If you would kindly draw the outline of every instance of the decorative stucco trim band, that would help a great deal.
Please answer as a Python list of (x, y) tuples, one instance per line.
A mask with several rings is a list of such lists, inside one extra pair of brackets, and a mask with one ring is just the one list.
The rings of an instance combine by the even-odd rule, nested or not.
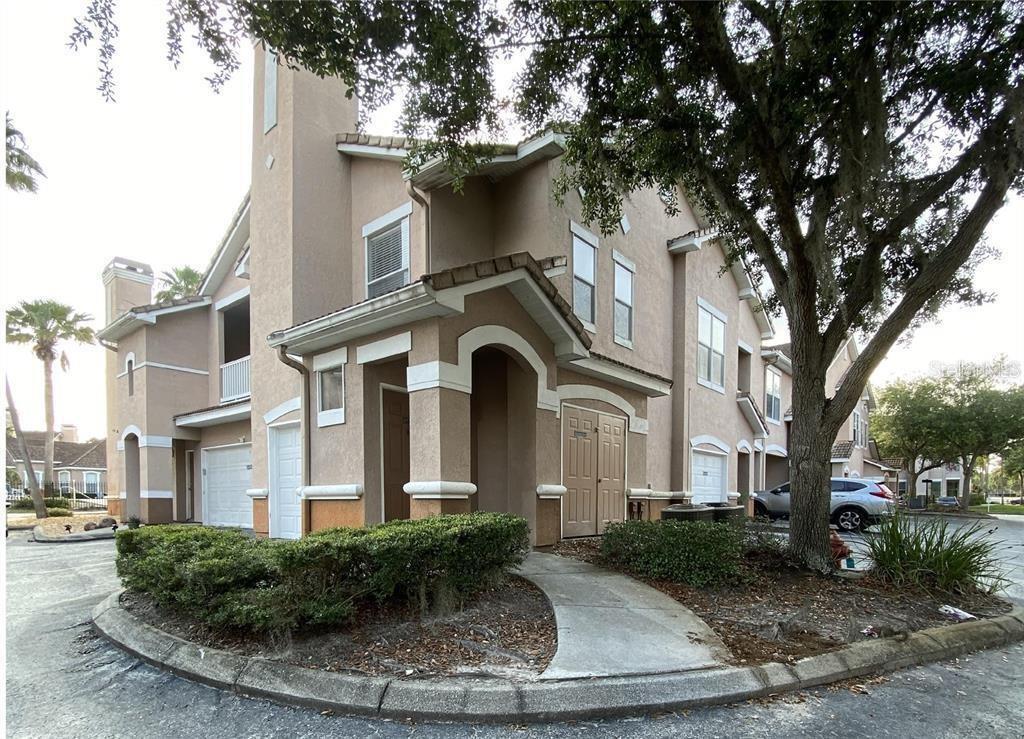
[(536, 493), (540, 499), (559, 499), (567, 493), (567, 489), (566, 486), (558, 484), (539, 484), (536, 489)]
[(316, 485), (299, 487), (298, 490), (301, 498), (305, 500), (357, 500), (363, 496), (363, 488), (361, 484), (356, 483), (352, 484)]
[(256, 488), (251, 489), (247, 489), (245, 494), (249, 497), (253, 499), (264, 499), (268, 497), (268, 489)]
[(140, 498), (147, 499), (173, 499), (174, 495), (172, 490), (140, 490)]
[(475, 484), (467, 482), (449, 481), (414, 481), (406, 483), (403, 487), (404, 492), (416, 499), (466, 499), (477, 492), (477, 488)]

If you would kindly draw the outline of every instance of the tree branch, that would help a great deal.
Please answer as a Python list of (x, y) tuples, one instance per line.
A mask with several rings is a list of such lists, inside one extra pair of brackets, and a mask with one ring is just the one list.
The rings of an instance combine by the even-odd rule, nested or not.
[(896, 341), (927, 301), (949, 281), (960, 267), (969, 257), (991, 219), (1002, 205), (1014, 175), (1019, 171), (1024, 154), (1021, 150), (1024, 139), (1024, 123), (1017, 119), (1004, 147), (997, 147), (998, 159), (993, 164), (988, 180), (977, 201), (963, 221), (954, 237), (926, 263), (919, 273), (909, 281), (902, 300), (883, 322), (870, 341), (850, 367), (840, 388), (826, 404), (823, 422), (823, 433), (840, 424), (852, 412), (871, 373), (883, 356)]

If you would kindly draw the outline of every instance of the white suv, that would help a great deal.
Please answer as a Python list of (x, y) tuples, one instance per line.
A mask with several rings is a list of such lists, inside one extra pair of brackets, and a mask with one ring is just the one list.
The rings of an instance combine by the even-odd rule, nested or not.
[[(896, 502), (895, 496), (884, 484), (856, 478), (831, 478), (831, 521), (843, 531), (858, 531), (877, 522), (884, 516), (889, 515)], [(755, 516), (765, 516), (772, 519), (787, 518), (790, 514), (790, 483), (787, 482), (771, 490), (755, 492), (753, 496)]]

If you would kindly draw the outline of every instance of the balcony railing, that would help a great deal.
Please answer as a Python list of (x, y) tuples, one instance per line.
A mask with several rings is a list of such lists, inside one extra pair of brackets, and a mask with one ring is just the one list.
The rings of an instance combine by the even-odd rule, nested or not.
[(224, 364), (220, 365), (221, 387), (221, 402), (236, 400), (250, 396), (250, 357), (246, 356)]

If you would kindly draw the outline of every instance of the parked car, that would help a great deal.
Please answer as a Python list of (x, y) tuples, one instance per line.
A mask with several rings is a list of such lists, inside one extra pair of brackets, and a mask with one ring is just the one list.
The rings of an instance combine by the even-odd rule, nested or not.
[[(884, 484), (855, 478), (831, 478), (831, 521), (843, 531), (858, 531), (876, 523), (884, 516), (889, 515), (897, 500), (891, 490)], [(787, 482), (771, 490), (755, 492), (753, 496), (755, 516), (765, 516), (773, 519), (788, 518), (790, 513), (790, 483)]]
[(959, 501), (956, 497), (948, 496), (943, 496), (936, 498), (935, 505), (941, 508), (949, 508), (951, 509), (959, 507)]

